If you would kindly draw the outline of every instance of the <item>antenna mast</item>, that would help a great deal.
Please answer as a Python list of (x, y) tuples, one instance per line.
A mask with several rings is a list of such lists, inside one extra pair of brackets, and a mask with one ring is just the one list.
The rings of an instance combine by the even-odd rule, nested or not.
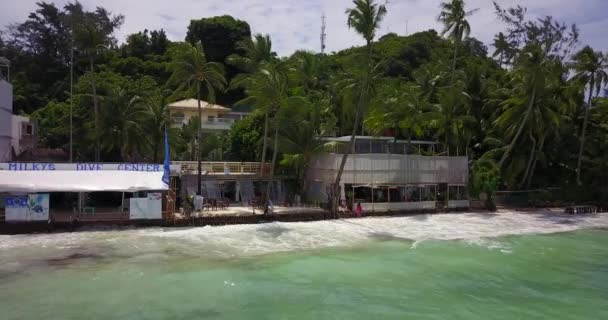
[(325, 46), (326, 35), (326, 31), (325, 33), (326, 27), (326, 18), (324, 14), (323, 14), (321, 18), (322, 22), (321, 27), (321, 33), (320, 37), (321, 43), (321, 54), (323, 55), (325, 51), (326, 45)]

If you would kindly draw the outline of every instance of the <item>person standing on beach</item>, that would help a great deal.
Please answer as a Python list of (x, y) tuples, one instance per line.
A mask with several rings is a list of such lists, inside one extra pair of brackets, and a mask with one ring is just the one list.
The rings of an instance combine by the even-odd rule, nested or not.
[(363, 210), (360, 202), (359, 201), (356, 207), (355, 212), (355, 213), (357, 217), (361, 217)]

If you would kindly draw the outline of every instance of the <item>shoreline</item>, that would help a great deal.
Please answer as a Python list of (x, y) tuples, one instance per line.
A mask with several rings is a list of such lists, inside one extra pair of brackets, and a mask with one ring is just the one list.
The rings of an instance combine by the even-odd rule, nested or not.
[(489, 217), (512, 213), (538, 215), (554, 215), (559, 218), (592, 216), (594, 214), (565, 214), (562, 208), (503, 208), (495, 212), (478, 209), (469, 209), (453, 210), (446, 212), (438, 212), (434, 210), (429, 210), (398, 212), (376, 212), (368, 213), (361, 217), (350, 216), (344, 216), (337, 219), (328, 217), (329, 212), (325, 211), (313, 210), (307, 212), (245, 215), (220, 215), (175, 219), (169, 220), (165, 219), (151, 220), (94, 220), (70, 222), (65, 221), (59, 222), (44, 221), (36, 222), (0, 222), (0, 235), (59, 233), (82, 232), (105, 230), (136, 229), (157, 228), (185, 228), (211, 226), (242, 225), (253, 225), (277, 222), (303, 222), (332, 221), (348, 219), (358, 220), (368, 218), (411, 217), (427, 215), (441, 215), (473, 213), (486, 215)]

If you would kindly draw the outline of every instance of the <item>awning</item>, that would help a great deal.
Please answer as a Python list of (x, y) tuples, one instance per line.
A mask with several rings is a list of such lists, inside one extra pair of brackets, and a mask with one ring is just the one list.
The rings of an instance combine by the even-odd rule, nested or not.
[(16, 171), (0, 170), (0, 192), (81, 192), (104, 191), (129, 192), (167, 190), (167, 186), (162, 181), (163, 171), (122, 171), (110, 170), (88, 171), (65, 170), (47, 171)]

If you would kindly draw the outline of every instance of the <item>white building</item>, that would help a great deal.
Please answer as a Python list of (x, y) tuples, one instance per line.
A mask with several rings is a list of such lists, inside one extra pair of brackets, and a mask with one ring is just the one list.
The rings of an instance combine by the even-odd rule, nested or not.
[(35, 135), (34, 126), (28, 117), (20, 116), (16, 115), (12, 115), (12, 123), (11, 144), (13, 152), (17, 155), (19, 155), (26, 151), (35, 147)]
[(35, 147), (35, 128), (28, 117), (13, 115), (13, 92), (12, 86), (7, 80), (0, 77), (0, 162), (5, 162), (12, 161), (12, 154), (19, 155), (24, 152)]
[[(349, 155), (341, 178), (341, 200), (349, 205), (356, 205), (360, 203), (365, 212), (378, 212), (420, 210), (430, 210), (440, 207), (457, 208), (469, 208), (467, 187), (468, 181), (468, 156), (448, 156), (435, 154), (435, 142), (395, 140), (391, 137), (379, 137), (357, 136), (355, 146), (355, 153)], [(326, 138), (325, 140), (339, 142), (338, 147), (332, 152), (318, 155), (312, 160), (306, 175), (308, 200), (327, 201), (327, 196), (334, 182), (343, 156), (342, 151), (347, 148), (350, 136), (335, 138)]]
[(12, 103), (13, 99), (12, 92), (12, 85), (7, 81), (0, 78), (0, 162), (6, 162), (11, 160), (11, 144), (13, 135), (12, 122), (13, 115), (12, 114)]
[[(209, 103), (201, 100), (201, 125), (203, 132), (210, 133), (220, 132), (230, 130), (231, 126), (237, 121), (240, 120), (249, 115), (247, 112), (234, 112), (232, 109), (218, 105)], [(198, 103), (196, 99), (187, 99), (172, 103), (168, 105), (173, 124), (176, 127), (180, 127), (188, 123), (193, 118), (198, 116)]]

